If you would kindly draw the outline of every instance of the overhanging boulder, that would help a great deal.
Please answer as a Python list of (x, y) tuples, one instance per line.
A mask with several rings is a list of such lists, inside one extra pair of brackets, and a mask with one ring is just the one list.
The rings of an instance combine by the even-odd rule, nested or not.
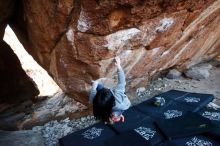
[(204, 0), (167, 1), (153, 0), (148, 1), (138, 0), (111, 0), (107, 1), (91, 0), (67, 0), (63, 1), (43, 0), (24, 0), (20, 7), (16, 7), (13, 18), (10, 24), (29, 53), (50, 73), (61, 88), (69, 95), (83, 103), (87, 103), (91, 80), (97, 79), (103, 77), (107, 78), (106, 85), (111, 86), (116, 82), (116, 69), (112, 61), (115, 56), (119, 56), (122, 61), (122, 65), (125, 70), (127, 83), (127, 92), (131, 91), (135, 87), (140, 86), (147, 83), (150, 78), (161, 71), (174, 66), (180, 69), (185, 68), (199, 62), (208, 56), (212, 56), (213, 52), (219, 48), (220, 42), (220, 2), (217, 0), (202, 1)]

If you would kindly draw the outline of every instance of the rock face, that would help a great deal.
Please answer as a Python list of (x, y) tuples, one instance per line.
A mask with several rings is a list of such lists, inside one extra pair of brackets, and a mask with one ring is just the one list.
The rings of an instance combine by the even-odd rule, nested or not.
[(44, 140), (41, 134), (41, 133), (30, 131), (32, 130), (25, 130), (23, 131), (0, 131), (0, 145), (3, 146), (35, 146), (44, 146)]
[(37, 89), (36, 85), (31, 78), (28, 77), (22, 68), (17, 56), (16, 56), (12, 50), (9, 45), (7, 45), (4, 41), (0, 41), (0, 105), (2, 103), (1, 102), (14, 103), (20, 102), (26, 100), (30, 100), (32, 99), (39, 94), (39, 90)]
[(203, 79), (207, 79), (210, 75), (210, 74), (209, 72), (212, 67), (210, 64), (202, 64), (204, 65), (200, 65), (194, 66), (191, 68), (185, 71), (185, 75), (190, 78), (197, 80)]
[(105, 85), (111, 87), (116, 81), (116, 68), (112, 61), (115, 56), (119, 56), (126, 74), (127, 86), (127, 91), (131, 91), (133, 87), (141, 86), (147, 83), (150, 78), (157, 73), (168, 68), (174, 67), (182, 69), (194, 65), (208, 56), (213, 56), (213, 52), (219, 48), (220, 44), (220, 0), (187, 0), (183, 1), (177, 0), (172, 0), (168, 1), (162, 0), (69, 0), (62, 1), (46, 0), (26, 0), (24, 1), (18, 1), (12, 17), (11, 26), (26, 49), (54, 78), (60, 87), (70, 96), (84, 103), (89, 102), (87, 97), (91, 81), (103, 77), (107, 78)]

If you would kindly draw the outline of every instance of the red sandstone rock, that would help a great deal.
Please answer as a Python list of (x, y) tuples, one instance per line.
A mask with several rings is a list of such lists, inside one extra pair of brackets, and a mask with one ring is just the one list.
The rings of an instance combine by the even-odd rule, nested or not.
[(97, 79), (103, 77), (107, 78), (106, 85), (111, 86), (116, 82), (116, 69), (112, 61), (115, 56), (119, 56), (122, 61), (122, 65), (125, 70), (127, 83), (127, 91), (131, 91), (132, 88), (141, 86), (147, 83), (150, 78), (161, 71), (174, 66), (182, 69), (197, 63), (208, 56), (212, 56), (213, 52), (219, 48), (220, 42), (220, 2), (217, 0), (188, 0), (182, 1), (172, 0), (168, 1), (152, 0), (147, 1), (141, 0), (80, 0), (76, 1), (68, 0), (63, 1), (43, 0), (26, 0), (21, 7), (16, 8), (14, 16), (19, 19), (10, 23), (27, 50), (54, 78), (61, 88), (68, 94), (74, 98), (84, 103), (88, 101), (87, 97), (91, 80)]

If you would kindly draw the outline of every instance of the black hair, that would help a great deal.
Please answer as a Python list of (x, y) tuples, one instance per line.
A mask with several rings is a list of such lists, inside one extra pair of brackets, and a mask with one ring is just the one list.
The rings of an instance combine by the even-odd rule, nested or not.
[(111, 89), (104, 88), (99, 90), (98, 89), (96, 96), (94, 97), (93, 104), (93, 113), (96, 118), (96, 119), (100, 120), (104, 122), (109, 122), (109, 119), (111, 115), (113, 106), (115, 105), (115, 99), (113, 95), (110, 90)]

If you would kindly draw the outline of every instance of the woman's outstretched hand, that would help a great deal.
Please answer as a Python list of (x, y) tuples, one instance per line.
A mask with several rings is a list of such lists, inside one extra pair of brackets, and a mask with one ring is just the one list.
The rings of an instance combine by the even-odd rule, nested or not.
[(115, 122), (120, 122), (120, 121), (124, 122), (125, 120), (124, 116), (122, 114), (118, 116), (117, 116), (113, 114), (110, 119), (111, 122), (112, 120), (115, 124)]
[(121, 62), (119, 57), (115, 57), (114, 60), (115, 58), (115, 65), (118, 66), (116, 67), (120, 69), (121, 67)]
[(92, 79), (92, 88), (95, 89), (97, 88), (99, 82), (97, 81), (93, 81)]

